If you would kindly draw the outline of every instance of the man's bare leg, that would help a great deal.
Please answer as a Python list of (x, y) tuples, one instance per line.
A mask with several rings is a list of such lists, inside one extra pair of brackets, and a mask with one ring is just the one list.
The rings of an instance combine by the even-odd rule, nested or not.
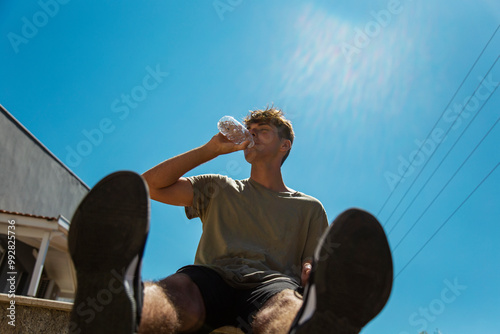
[(254, 333), (260, 334), (275, 333), (288, 333), (292, 323), (302, 305), (303, 302), (301, 298), (297, 297), (296, 292), (290, 289), (286, 289), (277, 294), (267, 301), (255, 316), (252, 326)]
[(144, 291), (144, 304), (142, 312), (142, 318), (139, 329), (139, 334), (154, 333), (166, 333), (189, 332), (199, 329), (203, 324), (205, 317), (205, 309), (202, 297), (198, 288), (186, 274), (174, 274), (161, 281), (153, 283), (146, 283)]
[(179, 321), (175, 307), (164, 292), (162, 288), (155, 283), (147, 282), (149, 283), (145, 283), (144, 294), (144, 304), (141, 322), (139, 328), (139, 334), (148, 333), (175, 333), (179, 327)]

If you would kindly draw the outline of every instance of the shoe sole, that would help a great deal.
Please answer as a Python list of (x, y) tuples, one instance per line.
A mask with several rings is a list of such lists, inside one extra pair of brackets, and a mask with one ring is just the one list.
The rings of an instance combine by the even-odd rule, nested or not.
[(304, 305), (299, 312), (292, 326), (291, 333), (297, 334), (308, 333), (357, 333), (383, 309), (390, 295), (393, 279), (393, 267), (391, 253), (384, 230), (375, 217), (367, 212), (357, 209), (350, 209), (341, 214), (328, 228), (324, 234), (315, 252), (313, 267), (310, 279), (311, 284), (307, 286), (304, 296)]
[(141, 176), (133, 172), (123, 171), (111, 174), (99, 182), (87, 195), (76, 210), (71, 223), (68, 238), (69, 251), (77, 272), (77, 291), (70, 319), (70, 333), (91, 334), (108, 333), (133, 333), (136, 323), (136, 303), (126, 276), (127, 269), (133, 260), (139, 255), (139, 263), (144, 249), (149, 228), (149, 199), (147, 186)]

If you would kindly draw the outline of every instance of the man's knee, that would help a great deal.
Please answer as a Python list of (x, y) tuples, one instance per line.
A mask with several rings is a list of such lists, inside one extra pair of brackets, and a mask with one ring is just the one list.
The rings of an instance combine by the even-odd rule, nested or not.
[(286, 289), (275, 295), (266, 302), (261, 309), (255, 316), (252, 326), (255, 332), (262, 333), (273, 332), (274, 329), (282, 327), (286, 329), (291, 323), (298, 311), (302, 305), (302, 299), (297, 296), (297, 292), (290, 289)]
[(166, 278), (157, 283), (162, 287), (168, 297), (174, 305), (178, 313), (183, 330), (200, 327), (204, 321), (206, 312), (203, 299), (200, 291), (197, 285), (186, 274), (177, 273)]
[(179, 327), (179, 323), (177, 313), (173, 305), (166, 295), (163, 289), (158, 284), (150, 282), (144, 282), (144, 297), (142, 313), (142, 318), (140, 322), (139, 333), (174, 333)]

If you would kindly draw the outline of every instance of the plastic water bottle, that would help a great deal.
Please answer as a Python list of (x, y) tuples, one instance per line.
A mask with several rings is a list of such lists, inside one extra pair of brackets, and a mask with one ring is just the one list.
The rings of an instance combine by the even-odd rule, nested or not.
[(249, 131), (239, 122), (231, 116), (223, 116), (219, 121), (217, 126), (220, 132), (232, 142), (238, 145), (242, 143), (247, 140), (250, 140), (250, 143), (247, 148), (254, 146), (253, 138)]

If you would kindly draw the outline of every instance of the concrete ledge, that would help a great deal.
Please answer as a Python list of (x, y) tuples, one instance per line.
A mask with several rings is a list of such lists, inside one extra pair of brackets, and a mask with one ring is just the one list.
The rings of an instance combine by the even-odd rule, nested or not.
[[(64, 302), (45, 299), (42, 299), (24, 296), (17, 296), (16, 294), (15, 299), (16, 305), (39, 307), (56, 310), (67, 311), (71, 311), (73, 303)], [(10, 303), (10, 299), (7, 294), (0, 294), (0, 303)]]
[[(0, 294), (0, 333), (8, 334), (12, 333), (55, 334), (63, 333), (64, 334), (68, 333), (68, 329), (69, 315), (72, 307), (72, 303), (54, 301), (50, 300), (34, 298), (23, 296), (17, 296), (13, 299), (9, 298), (7, 294)], [(11, 299), (15, 301), (15, 322), (12, 323), (12, 318), (9, 318), (11, 311), (7, 309), (11, 306)], [(15, 324), (15, 327), (8, 323)]]

